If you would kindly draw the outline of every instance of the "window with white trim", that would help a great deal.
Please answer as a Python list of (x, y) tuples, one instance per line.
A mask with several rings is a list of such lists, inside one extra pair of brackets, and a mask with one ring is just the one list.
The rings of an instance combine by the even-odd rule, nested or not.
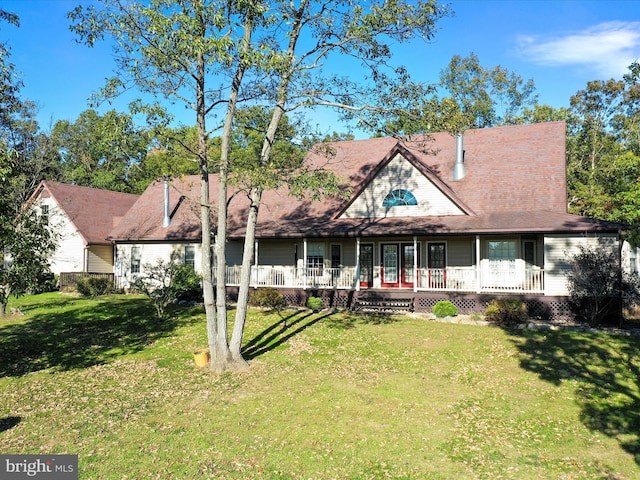
[(141, 250), (141, 246), (133, 246), (131, 249), (131, 264), (130, 269), (132, 274), (136, 273), (140, 273)]
[(50, 210), (48, 204), (42, 204), (41, 207), (41, 214), (42, 222), (46, 225), (50, 224), (49, 223), (49, 214)]
[(321, 274), (324, 266), (324, 243), (309, 243), (307, 246), (307, 268), (314, 270), (314, 274)]
[(515, 263), (517, 252), (517, 242), (514, 240), (502, 240), (498, 241), (488, 241), (488, 258), (491, 265), (500, 268), (507, 268), (509, 269), (515, 267)]
[(195, 246), (191, 245), (185, 245), (184, 250), (184, 258), (183, 260), (185, 265), (195, 269)]
[(414, 206), (418, 204), (417, 200), (413, 194), (409, 190), (403, 189), (394, 189), (388, 193), (383, 201), (383, 207), (404, 206)]

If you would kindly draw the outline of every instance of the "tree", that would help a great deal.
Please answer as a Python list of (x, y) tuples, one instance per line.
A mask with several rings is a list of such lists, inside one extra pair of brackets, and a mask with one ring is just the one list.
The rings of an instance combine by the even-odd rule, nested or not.
[(635, 244), (640, 244), (640, 218), (637, 212), (640, 204), (640, 150), (638, 139), (640, 120), (640, 96), (636, 70), (632, 64), (629, 74), (622, 80), (594, 81), (588, 82), (586, 88), (576, 93), (571, 99), (571, 120), (568, 124), (567, 161), (569, 212), (581, 215), (626, 223), (631, 226), (630, 240)]
[(571, 268), (567, 274), (567, 283), (571, 299), (572, 308), (577, 318), (591, 326), (597, 326), (613, 319), (621, 321), (621, 308), (637, 305), (640, 300), (640, 279), (636, 273), (630, 274), (623, 272), (619, 259), (613, 250), (605, 248), (591, 248), (581, 245), (579, 251), (570, 257)]
[(130, 115), (112, 110), (100, 116), (95, 110), (90, 109), (81, 113), (74, 123), (65, 120), (56, 122), (52, 132), (52, 137), (60, 153), (62, 168), (64, 172), (64, 181), (75, 184), (116, 191), (133, 192), (129, 179), (130, 172), (140, 164), (146, 154), (150, 141), (148, 133), (136, 127)]
[[(273, 148), (280, 123), (288, 112), (315, 105), (338, 108), (346, 119), (355, 119), (364, 127), (375, 128), (383, 114), (399, 110), (419, 98), (425, 89), (410, 80), (405, 68), (388, 69), (392, 43), (420, 36), (428, 38), (433, 34), (435, 21), (447, 12), (432, 0), (417, 2), (377, 2), (364, 6), (354, 0), (336, 0), (287, 2), (184, 0), (180, 2), (154, 0), (144, 3), (103, 0), (104, 9), (78, 7), (70, 14), (73, 30), (89, 45), (107, 35), (113, 39), (117, 51), (118, 77), (109, 82), (101, 94), (114, 95), (131, 85), (142, 92), (184, 103), (195, 112), (201, 189), (202, 266), (204, 299), (211, 359), (210, 368), (216, 372), (243, 363), (240, 348), (245, 319), (242, 314), (237, 315), (230, 350), (227, 338), (225, 258), (227, 185), (232, 168), (232, 133), (238, 105), (245, 101), (265, 106), (271, 115), (263, 133), (259, 155), (252, 163), (255, 169), (268, 170), (272, 163)], [(246, 292), (257, 217), (263, 191), (276, 185), (254, 182), (249, 193), (250, 204), (243, 262), (243, 278), (239, 305), (246, 306)], [(358, 82), (346, 76), (328, 73), (323, 65), (333, 53), (370, 73), (366, 82)], [(217, 111), (222, 116), (220, 157), (210, 163), (207, 122)], [(294, 185), (301, 189), (311, 187), (322, 193), (327, 174), (302, 171)], [(217, 227), (213, 233), (211, 217), (214, 210), (209, 194), (209, 166), (214, 164), (218, 174)], [(139, 110), (158, 120), (168, 120), (158, 107), (139, 104)], [(213, 293), (211, 251), (211, 234), (215, 234), (216, 298)], [(270, 181), (283, 176), (267, 175)]]
[(37, 288), (41, 280), (49, 274), (48, 260), (56, 245), (56, 239), (54, 233), (48, 228), (45, 219), (41, 218), (35, 210), (24, 211), (12, 225), (11, 234), (6, 236), (4, 240), (4, 261), (0, 268), (0, 315), (4, 315), (6, 311), (6, 305), (11, 295), (18, 296)]
[[(5, 129), (11, 122), (11, 116), (20, 108), (21, 102), (19, 98), (19, 93), (22, 83), (15, 74), (15, 66), (9, 61), (10, 57), (10, 48), (5, 42), (0, 42), (0, 129)], [(16, 14), (0, 9), (0, 20), (8, 23), (19, 28), (19, 18)]]
[(10, 203), (11, 218), (18, 214), (22, 205), (26, 202), (37, 186), (43, 179), (50, 180), (59, 180), (62, 176), (60, 158), (50, 136), (40, 131), (39, 125), (36, 120), (37, 110), (34, 104), (29, 101), (22, 101), (9, 120), (9, 124), (1, 133), (2, 142), (11, 154), (5, 159), (12, 172), (4, 181), (3, 191)]
[(473, 121), (472, 127), (481, 128), (499, 125), (507, 125), (514, 124), (520, 112), (528, 106), (534, 106), (537, 97), (533, 80), (524, 81), (520, 76), (498, 65), (490, 69), (482, 67), (477, 56), (472, 52), (469, 57), (463, 58), (458, 55), (454, 56), (446, 69), (441, 72), (440, 79), (440, 85), (459, 105), (461, 112), (469, 115)]
[[(196, 156), (201, 179), (200, 198), (195, 200), (200, 206), (203, 293), (212, 371), (223, 371), (231, 359), (228, 346), (226, 309), (225, 260), (227, 183), (231, 128), (245, 72), (268, 57), (269, 51), (251, 43), (254, 26), (268, 23), (265, 4), (251, 1), (185, 0), (178, 3), (168, 0), (153, 0), (149, 2), (123, 2), (119, 0), (103, 0), (103, 8), (79, 6), (70, 13), (73, 31), (90, 46), (107, 35), (114, 39), (117, 52), (118, 75), (109, 81), (99, 96), (106, 97), (118, 95), (123, 89), (134, 87), (143, 93), (181, 103), (194, 111), (196, 123)], [(217, 202), (217, 229), (212, 230), (212, 216), (215, 212), (209, 194), (210, 157), (208, 140), (211, 132), (207, 127), (207, 118), (224, 110), (220, 155), (216, 163), (220, 193)], [(136, 112), (143, 113), (157, 126), (166, 126), (171, 118), (159, 104), (147, 105), (136, 101)], [(217, 284), (215, 296), (212, 269), (212, 235), (216, 236), (215, 248)]]
[[(11, 190), (7, 184), (16, 170), (16, 163), (18, 159), (18, 153), (14, 148), (12, 139), (14, 116), (22, 107), (22, 103), (19, 97), (19, 90), (22, 85), (15, 73), (15, 66), (10, 61), (10, 47), (3, 41), (0, 45), (0, 173), (2, 181), (0, 185), (0, 226), (2, 230), (1, 241), (7, 235), (6, 231), (17, 211), (16, 204)], [(16, 27), (20, 26), (18, 15), (0, 9), (0, 20)]]
[[(0, 315), (4, 315), (10, 295), (20, 295), (37, 286), (39, 282), (48, 271), (48, 255), (55, 247), (55, 239), (35, 210), (20, 211), (20, 208), (27, 195), (26, 190), (34, 183), (35, 164), (29, 160), (36, 156), (38, 128), (34, 118), (34, 105), (19, 98), (21, 83), (15, 73), (14, 65), (9, 61), (10, 49), (5, 43), (0, 43), (0, 246), (3, 252), (3, 260), (0, 266)], [(0, 9), (0, 19), (14, 26), (19, 26), (19, 20), (16, 15)]]
[[(263, 134), (262, 148), (256, 164), (259, 169), (268, 169), (272, 163), (273, 145), (278, 128), (286, 113), (302, 107), (317, 106), (328, 106), (338, 109), (347, 118), (358, 118), (360, 125), (375, 131), (381, 122), (403, 111), (425, 92), (424, 88), (411, 81), (407, 71), (401, 67), (388, 70), (391, 53), (391, 42), (401, 42), (416, 37), (431, 38), (435, 21), (447, 12), (431, 1), (410, 3), (399, 1), (373, 4), (367, 9), (358, 2), (310, 1), (303, 0), (298, 5), (288, 2), (277, 2), (271, 6), (282, 20), (283, 30), (274, 32), (281, 35), (280, 64), (276, 74), (272, 76), (269, 101), (272, 109), (269, 123)], [(258, 214), (265, 185), (257, 184), (251, 188), (236, 317), (230, 347), (235, 362), (241, 362), (241, 342), (246, 315), (250, 272)], [(334, 55), (345, 55), (357, 60), (370, 82), (364, 83), (332, 74), (324, 68), (324, 63)], [(300, 183), (317, 191), (329, 187), (329, 192), (338, 185), (318, 171), (299, 176)], [(307, 34), (312, 39), (307, 45), (301, 41)]]
[(530, 108), (524, 108), (518, 118), (514, 121), (518, 124), (540, 123), (547, 122), (563, 121), (567, 123), (570, 130), (576, 121), (575, 117), (568, 108), (562, 107), (557, 108), (546, 104), (537, 104)]
[(406, 134), (425, 133), (444, 131), (455, 133), (471, 128), (480, 128), (523, 123), (525, 113), (535, 106), (537, 97), (533, 80), (527, 80), (499, 65), (489, 69), (481, 65), (477, 56), (472, 52), (468, 57), (453, 56), (446, 69), (441, 71), (438, 85), (433, 88), (408, 111), (386, 124), (386, 129)]
[[(141, 161), (129, 169), (128, 180), (134, 193), (142, 193), (150, 183), (161, 178), (173, 178), (188, 175), (197, 175), (199, 171), (197, 152), (197, 132), (195, 127), (180, 127), (176, 128), (166, 127), (160, 127), (154, 132), (150, 147)], [(208, 149), (214, 152), (219, 149), (219, 138), (210, 139)]]

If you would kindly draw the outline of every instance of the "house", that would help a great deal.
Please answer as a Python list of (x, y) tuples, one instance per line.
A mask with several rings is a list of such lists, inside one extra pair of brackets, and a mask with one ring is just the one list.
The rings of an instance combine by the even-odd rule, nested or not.
[[(286, 188), (264, 194), (258, 222), (252, 285), (279, 287), (289, 302), (301, 302), (310, 295), (325, 297), (325, 305), (350, 306), (363, 299), (407, 299), (416, 311), (429, 311), (438, 300), (451, 299), (461, 312), (481, 312), (492, 297), (505, 295), (516, 296), (527, 303), (531, 314), (543, 317), (561, 317), (569, 314), (565, 273), (569, 267), (568, 258), (582, 243), (617, 249), (621, 243), (621, 225), (568, 214), (565, 157), (565, 125), (562, 121), (537, 124), (470, 130), (459, 136), (443, 133), (407, 138), (378, 138), (331, 143), (307, 155), (306, 165), (333, 170), (343, 181), (343, 190), (351, 192), (349, 199), (331, 198), (316, 202), (290, 196)], [(144, 269), (144, 264), (177, 254), (198, 269), (200, 265), (199, 177), (176, 179), (168, 186), (159, 181), (149, 186), (108, 237), (116, 244), (117, 280), (124, 284)], [(248, 203), (245, 195), (233, 193), (229, 201), (227, 268), (228, 285), (237, 285)], [(217, 198), (217, 183), (212, 175), (210, 198)]]
[(26, 203), (28, 207), (37, 208), (45, 218), (57, 238), (57, 247), (51, 258), (50, 267), (52, 273), (59, 275), (69, 273), (95, 273), (114, 275), (114, 252), (113, 243), (106, 239), (109, 233), (137, 200), (138, 195), (129, 194), (50, 181), (42, 181)]

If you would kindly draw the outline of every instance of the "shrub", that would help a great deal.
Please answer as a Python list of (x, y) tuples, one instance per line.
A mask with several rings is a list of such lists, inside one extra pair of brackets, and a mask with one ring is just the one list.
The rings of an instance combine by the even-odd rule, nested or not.
[(249, 304), (253, 306), (275, 309), (278, 309), (284, 307), (285, 303), (283, 295), (276, 288), (269, 287), (254, 290), (249, 297)]
[(180, 277), (180, 272), (184, 270), (185, 266), (178, 263), (173, 259), (169, 261), (159, 260), (153, 264), (145, 264), (143, 270), (144, 274), (136, 278), (131, 284), (133, 290), (143, 293), (151, 299), (156, 309), (156, 315), (158, 319), (164, 320), (166, 313), (166, 307), (178, 298), (178, 291), (176, 287), (176, 278)]
[(42, 272), (34, 278), (34, 285), (29, 289), (29, 293), (33, 294), (37, 294), (47, 292), (51, 292), (57, 290), (59, 285), (58, 280), (58, 275), (54, 275), (53, 273), (46, 271)]
[(81, 295), (94, 297), (95, 296), (105, 295), (114, 291), (113, 282), (111, 278), (99, 277), (84, 277), (78, 279), (76, 283), (76, 289)]
[(517, 299), (494, 299), (489, 303), (485, 312), (485, 319), (490, 322), (503, 326), (515, 326), (520, 325), (526, 322), (528, 318), (526, 304)]
[(197, 274), (191, 266), (183, 265), (176, 269), (173, 279), (173, 285), (176, 295), (176, 299), (188, 301), (201, 301), (203, 297), (201, 276)]
[(454, 316), (457, 315), (457, 308), (452, 302), (448, 301), (438, 301), (434, 306), (432, 310), (436, 318), (442, 318), (450, 316)]
[(314, 311), (316, 311), (320, 310), (323, 306), (323, 301), (321, 298), (312, 296), (307, 298), (306, 303), (307, 308), (309, 308)]
[(611, 249), (602, 248), (596, 249), (581, 246), (579, 252), (571, 257), (571, 268), (567, 274), (567, 283), (571, 299), (570, 304), (576, 319), (592, 326), (597, 326), (611, 319), (620, 319), (620, 307), (624, 306), (628, 308), (638, 303), (640, 296), (640, 283), (637, 274), (629, 274), (622, 272), (617, 258)]

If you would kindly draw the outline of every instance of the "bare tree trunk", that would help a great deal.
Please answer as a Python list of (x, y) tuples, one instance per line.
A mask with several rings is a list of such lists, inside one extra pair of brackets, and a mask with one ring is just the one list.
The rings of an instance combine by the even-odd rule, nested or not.
[(201, 246), (201, 269), (204, 305), (206, 320), (208, 345), (212, 359), (216, 349), (215, 339), (217, 335), (216, 312), (212, 276), (211, 239), (211, 218), (210, 214), (211, 208), (209, 194), (209, 179), (206, 122), (205, 87), (205, 68), (203, 55), (199, 54), (197, 61), (197, 102), (196, 111), (199, 166), (201, 178), (200, 187)]
[(243, 260), (241, 270), (236, 315), (230, 346), (230, 350), (235, 363), (246, 363), (241, 354), (241, 348), (247, 312), (252, 260), (255, 254), (255, 232), (257, 224), (257, 220), (262, 193), (262, 189), (257, 188), (253, 188), (250, 197), (250, 205), (248, 214), (243, 253)]
[(215, 243), (216, 275), (216, 296), (217, 322), (216, 341), (217, 351), (211, 355), (210, 370), (214, 372), (219, 373), (227, 369), (230, 357), (228, 349), (227, 313), (226, 302), (226, 244), (227, 198), (227, 178), (228, 162), (223, 161), (224, 153), (221, 157), (221, 163), (218, 171), (219, 191), (217, 200), (218, 204), (217, 227)]
[[(216, 372), (224, 370), (228, 356), (228, 348), (226, 326), (226, 322), (221, 323), (217, 316), (214, 289), (213, 285), (211, 241), (212, 230), (211, 225), (211, 206), (209, 188), (210, 181), (209, 177), (207, 143), (205, 84), (205, 64), (204, 55), (200, 53), (197, 59), (197, 104), (196, 108), (199, 164), (201, 179), (200, 206), (201, 224), (201, 241), (202, 257), (201, 268), (202, 272), (203, 296), (207, 328), (208, 343), (210, 354), (210, 370)], [(202, 28), (201, 35), (205, 36), (204, 18), (201, 22)], [(202, 15), (199, 10), (196, 15)]]
[(226, 355), (224, 359), (220, 358), (216, 364), (212, 361), (210, 367), (212, 371), (220, 372), (231, 366), (235, 369), (243, 369), (248, 366), (241, 356), (238, 358), (232, 354), (228, 347), (226, 292), (226, 239), (228, 210), (227, 205), (229, 155), (233, 121), (235, 115), (239, 91), (246, 68), (244, 55), (249, 51), (253, 25), (249, 14), (245, 22), (242, 52), (236, 73), (233, 80), (223, 130), (219, 170), (219, 180), (217, 232), (215, 246), (216, 268), (216, 285), (218, 320), (217, 343), (226, 345), (226, 351), (219, 353)]
[[(236, 362), (242, 361), (241, 348), (242, 338), (246, 321), (251, 270), (251, 263), (255, 253), (255, 237), (260, 205), (263, 189), (258, 186), (252, 188), (250, 208), (247, 220), (239, 289), (237, 307), (230, 347), (231, 354)], [(260, 167), (268, 165), (271, 149), (279, 123), (284, 113), (283, 107), (285, 95), (280, 95), (282, 100), (275, 109), (263, 143), (263, 148), (260, 160)], [(286, 83), (283, 79), (280, 91), (286, 91)]]
[[(250, 285), (251, 261), (255, 253), (255, 235), (262, 193), (263, 189), (259, 185), (252, 188), (250, 210), (248, 216), (245, 237), (236, 315), (230, 346), (231, 353), (235, 360), (241, 359), (241, 345), (247, 313), (248, 295)], [(282, 73), (277, 95), (277, 101), (263, 143), (259, 164), (259, 168), (264, 168), (269, 164), (271, 151), (279, 124), (285, 112), (285, 108), (288, 97), (288, 88), (294, 68), (295, 48), (301, 32), (303, 14), (308, 5), (308, 0), (303, 0), (299, 6), (296, 21), (291, 31), (288, 49), (289, 68)]]

